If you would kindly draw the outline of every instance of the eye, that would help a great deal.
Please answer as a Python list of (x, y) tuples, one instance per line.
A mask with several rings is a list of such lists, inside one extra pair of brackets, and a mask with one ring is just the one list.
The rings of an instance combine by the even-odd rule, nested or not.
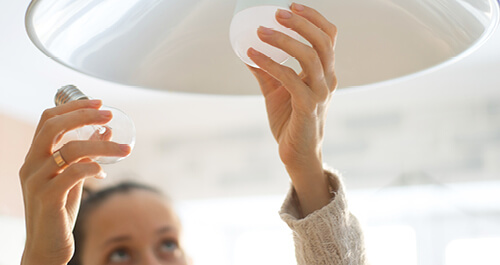
[(178, 243), (172, 240), (165, 240), (161, 242), (160, 249), (161, 252), (173, 252), (178, 249)]
[(128, 262), (131, 260), (131, 256), (126, 249), (120, 248), (121, 249), (117, 249), (112, 252), (111, 253), (108, 258), (108, 262), (111, 264), (119, 264), (123, 263)]

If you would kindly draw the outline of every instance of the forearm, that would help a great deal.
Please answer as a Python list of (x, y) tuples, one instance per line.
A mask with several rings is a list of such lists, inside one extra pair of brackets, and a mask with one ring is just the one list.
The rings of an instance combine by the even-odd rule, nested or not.
[(301, 211), (302, 217), (304, 217), (328, 205), (333, 197), (333, 192), (337, 191), (338, 187), (331, 187), (327, 176), (320, 161), (316, 161), (308, 166), (307, 168), (302, 169), (290, 166), (286, 166), (287, 171), (292, 181), (292, 184), (296, 192)]

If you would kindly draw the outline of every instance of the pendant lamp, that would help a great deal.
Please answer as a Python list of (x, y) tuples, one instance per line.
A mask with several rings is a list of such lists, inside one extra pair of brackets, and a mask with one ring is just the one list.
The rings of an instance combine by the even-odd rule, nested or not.
[[(229, 35), (231, 22), (237, 7), (241, 9), (240, 1), (218, 0), (33, 0), (26, 12), (26, 27), (28, 35), (37, 48), (54, 60), (84, 74), (129, 86), (162, 90), (194, 93), (244, 95), (261, 94), (257, 83), (233, 50)], [(469, 54), (485, 42), (495, 29), (499, 18), (499, 4), (497, 0), (312, 0), (301, 2), (318, 10), (337, 26), (336, 67), (340, 90), (384, 82), (388, 82), (423, 73), (455, 61)], [(298, 63), (292, 58), (283, 63), (299, 71)], [(262, 5), (266, 5), (266, 0), (258, 0)]]

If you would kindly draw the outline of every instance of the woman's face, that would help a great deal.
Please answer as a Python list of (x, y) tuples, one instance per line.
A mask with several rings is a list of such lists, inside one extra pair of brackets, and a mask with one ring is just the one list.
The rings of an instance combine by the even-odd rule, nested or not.
[(85, 238), (81, 256), (83, 265), (129, 265), (158, 264), (181, 265), (191, 264), (181, 247), (180, 237), (181, 227), (180, 221), (169, 203), (159, 195), (148, 191), (137, 190), (126, 193), (113, 195), (91, 212), (86, 221), (84, 229)]

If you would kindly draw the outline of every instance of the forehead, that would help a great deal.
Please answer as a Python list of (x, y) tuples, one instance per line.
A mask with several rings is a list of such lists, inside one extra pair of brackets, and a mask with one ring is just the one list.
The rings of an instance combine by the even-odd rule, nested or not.
[(148, 191), (137, 190), (113, 195), (107, 199), (86, 217), (85, 230), (87, 241), (92, 241), (96, 243), (118, 235), (127, 234), (132, 236), (152, 233), (161, 227), (170, 227), (178, 231), (180, 230), (180, 223), (175, 213), (171, 204), (158, 194)]

